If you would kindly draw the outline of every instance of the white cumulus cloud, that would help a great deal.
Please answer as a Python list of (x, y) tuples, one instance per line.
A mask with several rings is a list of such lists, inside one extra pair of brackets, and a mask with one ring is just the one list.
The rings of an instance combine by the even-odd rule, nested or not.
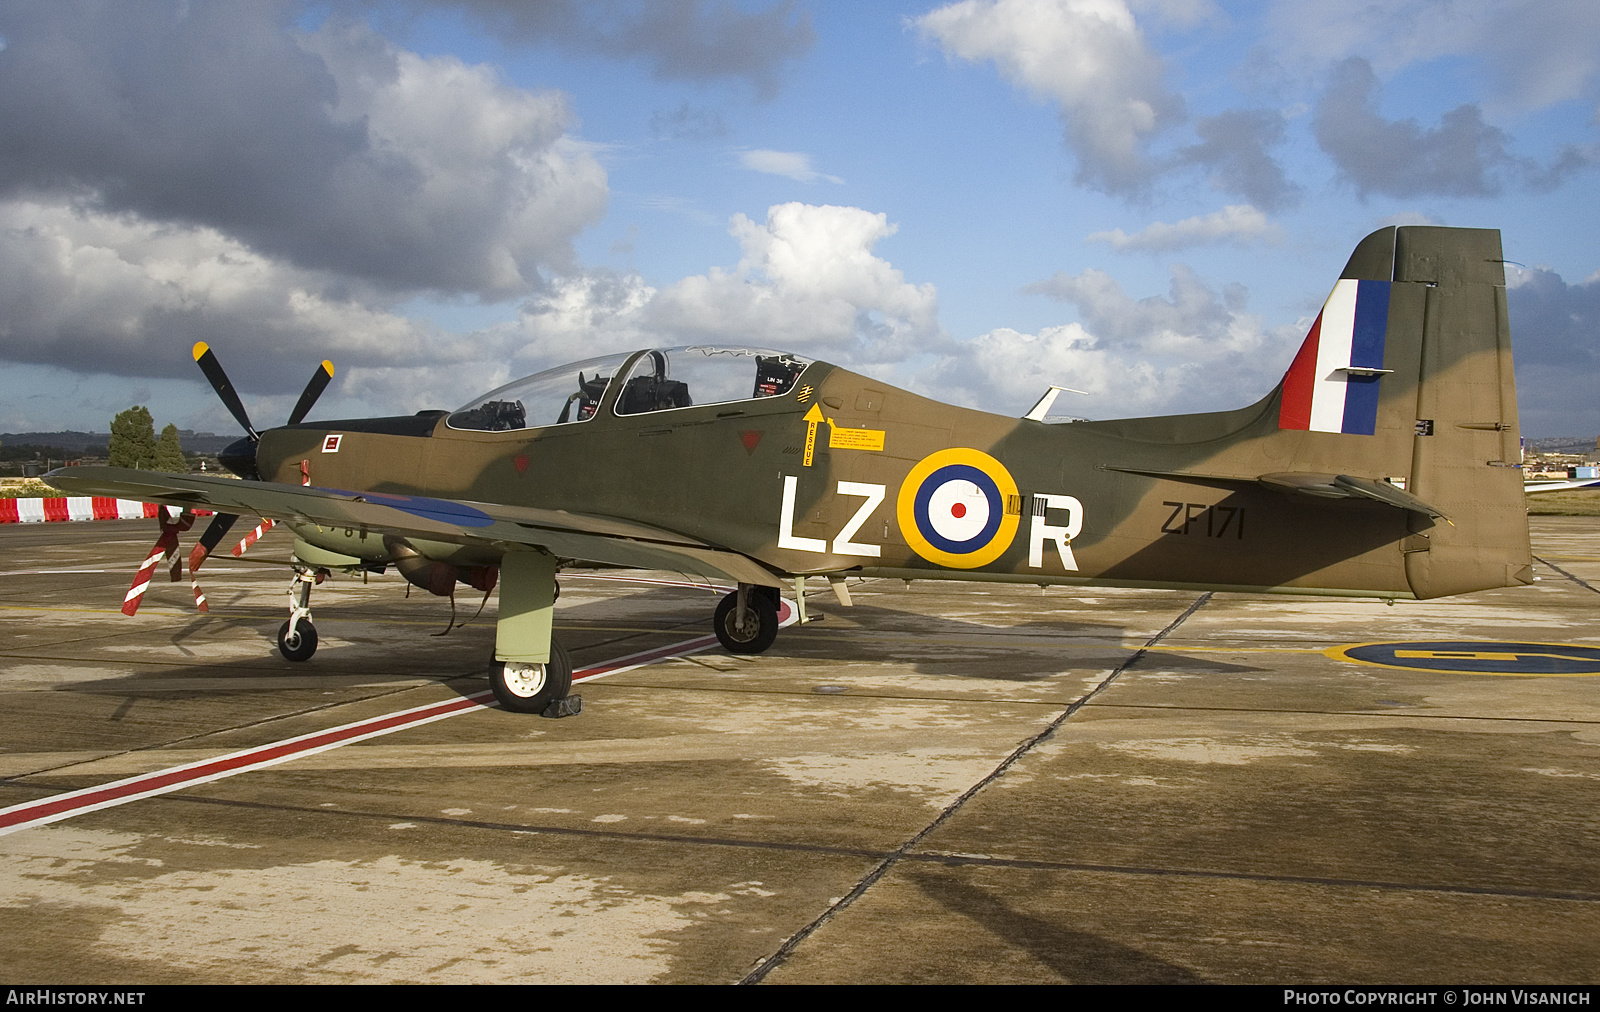
[(759, 172), (787, 177), (805, 183), (821, 180), (839, 184), (845, 182), (839, 177), (819, 172), (812, 167), (809, 155), (798, 152), (788, 152), (764, 149), (757, 149), (740, 153), (740, 162), (746, 168)]
[(1056, 412), (1101, 418), (1223, 409), (1247, 405), (1275, 387), (1309, 325), (1309, 320), (1272, 328), (1246, 309), (1247, 292), (1237, 284), (1214, 290), (1185, 265), (1175, 265), (1168, 295), (1134, 299), (1105, 273), (1092, 269), (1076, 275), (1061, 273), (1025, 289), (1075, 306), (1080, 321), (1030, 334), (1002, 328), (990, 332), (951, 350), (932, 376), (935, 384), (958, 394), (961, 401), (1010, 414), (1022, 414), (1050, 383), (1078, 388), (1089, 394), (1058, 403)]
[(1085, 238), (1090, 242), (1105, 242), (1120, 251), (1163, 253), (1196, 246), (1226, 244), (1245, 245), (1257, 242), (1280, 242), (1283, 232), (1259, 210), (1249, 205), (1231, 205), (1210, 214), (1188, 218), (1175, 223), (1155, 222), (1130, 236), (1121, 229), (1093, 233)]
[(735, 214), (728, 231), (740, 245), (741, 257), (733, 267), (716, 267), (657, 289), (636, 275), (591, 271), (557, 280), (547, 291), (525, 301), (517, 320), (486, 335), (495, 345), (520, 348), (515, 370), (524, 372), (607, 351), (646, 346), (713, 342), (790, 350), (859, 368), (889, 368), (947, 343), (938, 325), (937, 293), (931, 284), (914, 284), (873, 248), (896, 231), (885, 215), (853, 207), (794, 203), (771, 206), (764, 222)]
[(1058, 107), (1069, 145), (1079, 159), (1078, 181), (1113, 194), (1141, 193), (1157, 169), (1148, 155), (1147, 144), (1158, 131), (1182, 118), (1183, 100), (1165, 86), (1163, 61), (1147, 44), (1123, 0), (965, 0), (938, 8), (914, 22), (923, 36), (938, 43), (948, 55), (972, 62), (993, 62), (1007, 80)]

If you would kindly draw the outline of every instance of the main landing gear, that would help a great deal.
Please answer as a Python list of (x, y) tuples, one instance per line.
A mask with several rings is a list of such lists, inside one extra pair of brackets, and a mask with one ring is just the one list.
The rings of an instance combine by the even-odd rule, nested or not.
[[(549, 661), (543, 662), (494, 660), (489, 671), (491, 689), (502, 708), (519, 713), (539, 713), (551, 716), (566, 716), (581, 712), (581, 697), (569, 697), (572, 675), (572, 661), (565, 648), (551, 641)], [(553, 708), (567, 711), (560, 713), (545, 713)]]
[(523, 713), (538, 713), (547, 717), (564, 717), (581, 713), (581, 698), (570, 694), (573, 670), (570, 654), (552, 639), (553, 607), (558, 591), (556, 583), (557, 559), (539, 552), (513, 551), (502, 557), (499, 580), (500, 601), (495, 650), (488, 674), (493, 694), (503, 709)]
[(766, 651), (775, 641), (779, 624), (778, 611), (779, 597), (777, 588), (741, 583), (736, 591), (725, 596), (716, 609), (713, 622), (714, 631), (719, 641), (728, 651), (738, 654), (756, 654)]
[(289, 591), (290, 618), (279, 628), (277, 640), (278, 649), (285, 659), (295, 662), (307, 661), (315, 652), (318, 644), (317, 634), (311, 619), (309, 600), (312, 585), (321, 582), (324, 574), (304, 566), (296, 565), (294, 578)]

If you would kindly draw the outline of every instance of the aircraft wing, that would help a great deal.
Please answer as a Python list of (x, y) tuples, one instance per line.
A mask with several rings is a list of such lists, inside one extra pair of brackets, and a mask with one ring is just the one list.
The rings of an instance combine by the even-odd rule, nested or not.
[(622, 519), (566, 511), (373, 492), (362, 492), (203, 475), (181, 475), (106, 466), (83, 466), (55, 471), (46, 476), (48, 483), (67, 492), (134, 499), (181, 508), (208, 508), (219, 512), (257, 515), (273, 519), (336, 528), (353, 528), (462, 544), (540, 547), (560, 557), (631, 568), (660, 569), (703, 577), (779, 587), (780, 582), (773, 572), (746, 556), (671, 531)]
[(1600, 479), (1582, 479), (1576, 480), (1545, 482), (1531, 482), (1524, 485), (1524, 491), (1527, 495), (1600, 486)]

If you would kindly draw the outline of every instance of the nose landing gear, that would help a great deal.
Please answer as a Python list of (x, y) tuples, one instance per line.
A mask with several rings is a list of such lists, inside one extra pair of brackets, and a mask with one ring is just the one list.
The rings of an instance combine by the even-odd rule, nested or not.
[(294, 578), (289, 590), (290, 618), (279, 628), (277, 640), (278, 649), (285, 659), (295, 662), (302, 662), (309, 659), (317, 650), (318, 638), (311, 617), (309, 602), (311, 587), (323, 580), (326, 573), (296, 564)]

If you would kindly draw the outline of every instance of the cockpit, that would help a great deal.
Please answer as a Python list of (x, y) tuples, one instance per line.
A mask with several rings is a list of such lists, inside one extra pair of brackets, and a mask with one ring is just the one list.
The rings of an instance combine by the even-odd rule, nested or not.
[(780, 396), (790, 391), (812, 360), (788, 353), (752, 348), (700, 345), (597, 357), (524, 377), (480, 397), (448, 416), (447, 425), (458, 430), (503, 431), (587, 422), (598, 413), (614, 387), (612, 410), (618, 415), (631, 415)]

